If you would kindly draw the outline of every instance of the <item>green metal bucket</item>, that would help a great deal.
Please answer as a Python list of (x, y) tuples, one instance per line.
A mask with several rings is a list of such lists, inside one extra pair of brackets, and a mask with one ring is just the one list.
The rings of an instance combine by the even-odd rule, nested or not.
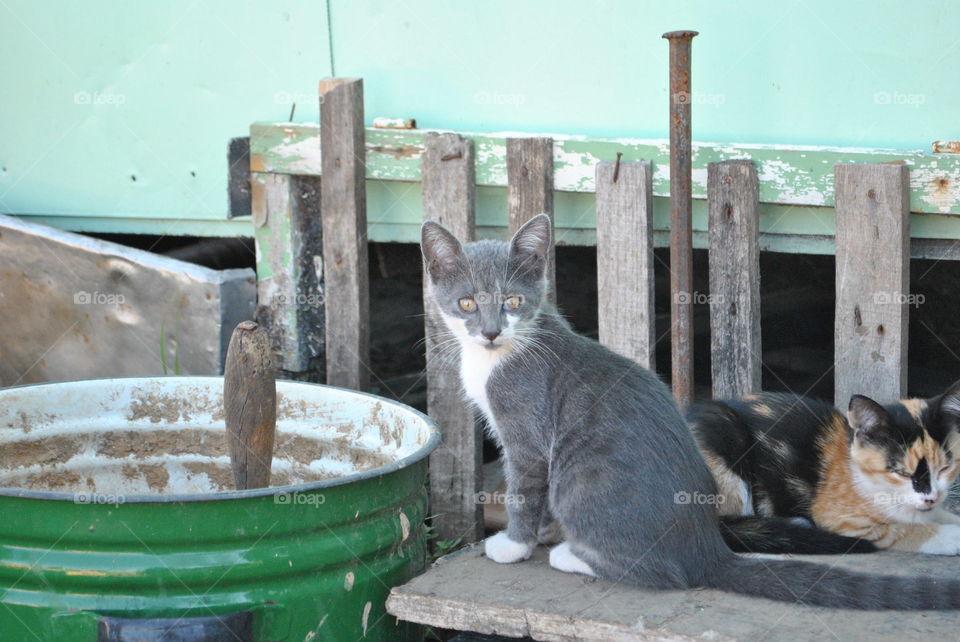
[(427, 416), (405, 406), (373, 396), (324, 386), (278, 381), (278, 419), (273, 482), (279, 485), (253, 491), (233, 491), (225, 438), (221, 378), (210, 377), (97, 380), (0, 389), (0, 639), (5, 640), (347, 640), (400, 640), (418, 638), (420, 631), (388, 616), (383, 605), (390, 589), (422, 571), (425, 563), (426, 457), (439, 444), (439, 434)]

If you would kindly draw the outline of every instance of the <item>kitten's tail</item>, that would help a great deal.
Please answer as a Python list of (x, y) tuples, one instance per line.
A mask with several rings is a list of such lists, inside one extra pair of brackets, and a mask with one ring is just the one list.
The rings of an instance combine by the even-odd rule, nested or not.
[(763, 517), (747, 516), (741, 517), (723, 516), (720, 522), (720, 529), (724, 540), (733, 551), (741, 553), (841, 554), (877, 552), (877, 547), (867, 540), (839, 535), (812, 525), (803, 525), (792, 519), (777, 517)]
[(776, 560), (736, 557), (728, 562), (710, 584), (711, 587), (731, 592), (781, 601), (840, 608), (872, 610), (949, 610), (960, 609), (960, 581), (923, 577), (868, 575), (819, 564), (788, 560)]

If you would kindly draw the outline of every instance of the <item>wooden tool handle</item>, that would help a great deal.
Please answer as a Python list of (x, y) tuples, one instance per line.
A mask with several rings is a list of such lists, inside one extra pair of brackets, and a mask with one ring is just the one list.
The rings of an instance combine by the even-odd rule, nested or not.
[(239, 490), (269, 486), (276, 424), (276, 385), (274, 365), (267, 332), (253, 321), (243, 321), (233, 330), (226, 358), (223, 395), (228, 443), (236, 487)]

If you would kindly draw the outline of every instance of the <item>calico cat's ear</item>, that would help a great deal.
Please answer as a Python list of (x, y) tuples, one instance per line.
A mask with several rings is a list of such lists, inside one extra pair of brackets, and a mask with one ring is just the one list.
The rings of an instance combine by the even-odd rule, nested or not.
[(536, 278), (540, 278), (544, 272), (551, 241), (551, 218), (545, 213), (534, 217), (526, 223), (516, 232), (511, 241), (510, 248), (511, 259), (518, 262), (521, 268)]
[(458, 240), (447, 230), (442, 226), (432, 221), (426, 221), (421, 227), (421, 249), (427, 269), (433, 281), (438, 281), (451, 274), (460, 266), (463, 255), (462, 247)]
[(960, 381), (957, 381), (935, 401), (937, 414), (941, 423), (955, 430), (960, 430)]
[(889, 422), (889, 414), (881, 405), (869, 398), (861, 395), (853, 395), (849, 403), (848, 420), (856, 435), (867, 440), (877, 435)]

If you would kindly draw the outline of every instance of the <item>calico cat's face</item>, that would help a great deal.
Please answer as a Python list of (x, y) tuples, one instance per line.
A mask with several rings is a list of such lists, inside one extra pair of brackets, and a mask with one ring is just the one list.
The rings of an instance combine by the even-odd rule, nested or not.
[(924, 515), (942, 502), (960, 472), (960, 465), (956, 460), (960, 453), (960, 382), (956, 382), (944, 395), (929, 400), (911, 399), (884, 407), (865, 397), (856, 395), (851, 400), (848, 418), (854, 433), (850, 450), (858, 485), (872, 496), (875, 503), (892, 516), (908, 521), (922, 521)]
[(532, 219), (519, 230), (510, 242), (483, 241), (461, 245), (445, 228), (431, 221), (423, 224), (421, 246), (431, 285), (431, 291), (447, 326), (460, 342), (477, 345), (497, 355), (523, 342), (539, 311), (545, 292), (545, 265), (550, 242), (550, 218), (542, 214)]

